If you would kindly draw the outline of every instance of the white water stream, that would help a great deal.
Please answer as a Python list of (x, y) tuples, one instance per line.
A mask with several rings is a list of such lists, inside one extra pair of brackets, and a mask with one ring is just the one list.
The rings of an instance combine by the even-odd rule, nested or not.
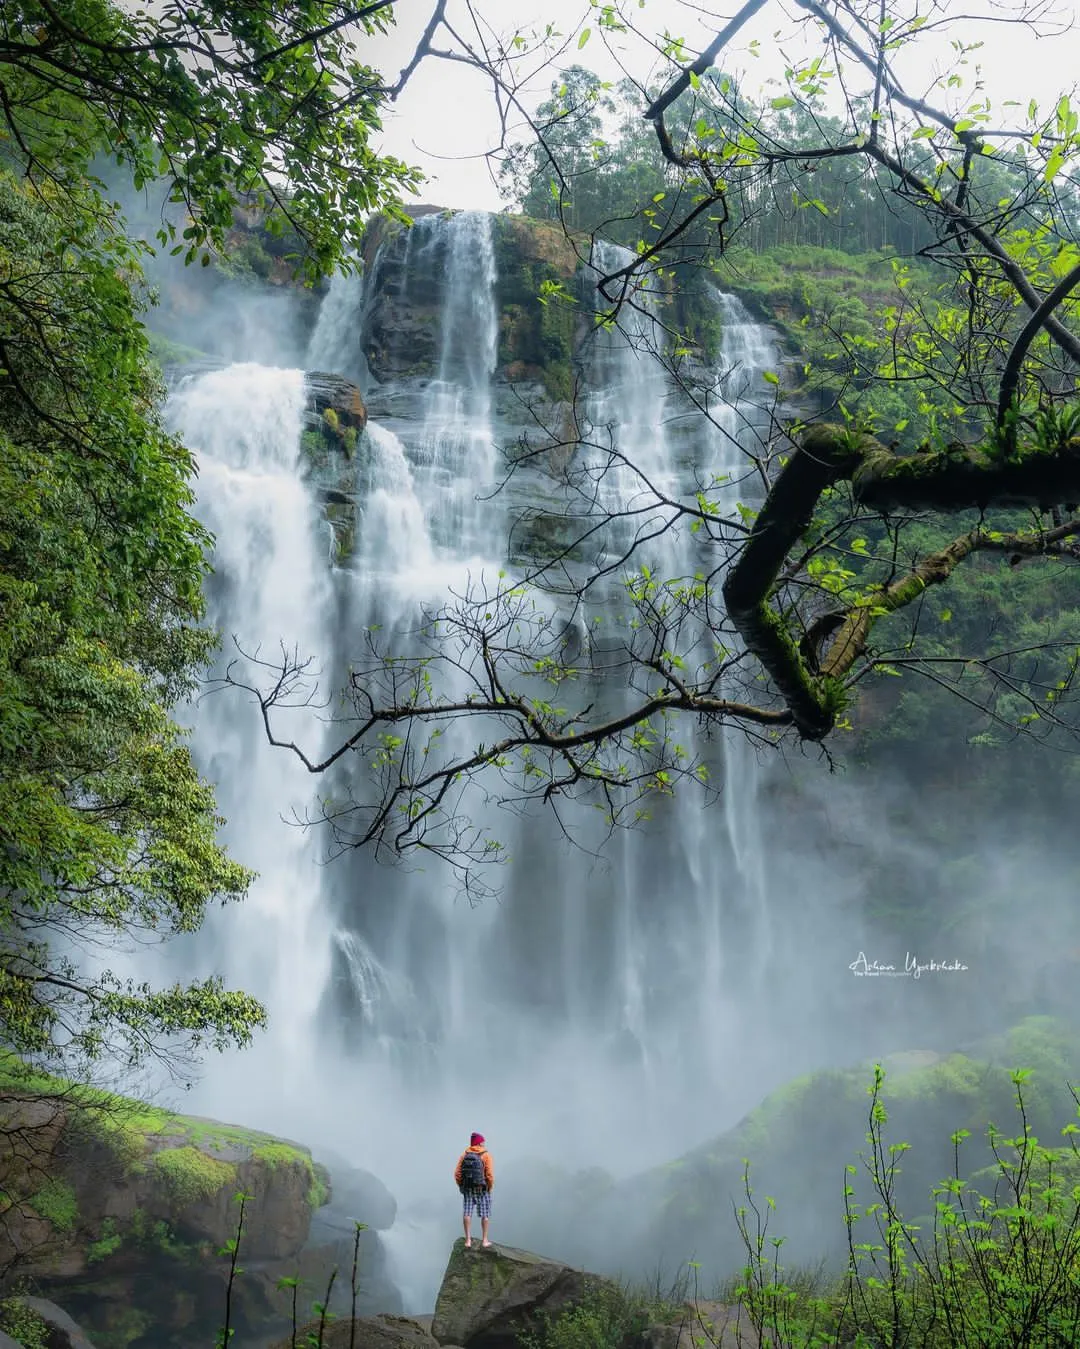
[[(662, 1161), (727, 1126), (789, 1068), (798, 1035), (766, 1065), (762, 1051), (775, 1048), (774, 962), (797, 956), (809, 919), (781, 922), (773, 912), (756, 755), (736, 731), (711, 739), (691, 725), (686, 737), (723, 784), (722, 804), (708, 806), (692, 789), (660, 804), (642, 828), (617, 834), (598, 855), (568, 845), (550, 811), (508, 812), (476, 795), (469, 806), (510, 853), (500, 898), (473, 908), (456, 893), (444, 866), (419, 854), (393, 869), (356, 850), (323, 867), (324, 838), (282, 822), (310, 810), (317, 794), (347, 788), (347, 778), (313, 779), (289, 753), (267, 747), (256, 706), (227, 690), (193, 708), (196, 758), (217, 786), (231, 851), (261, 874), (243, 908), (214, 915), (202, 936), (174, 957), (187, 971), (218, 972), (266, 999), (272, 1026), (251, 1051), (211, 1062), (188, 1107), (332, 1147), (364, 1166), (385, 1147), (399, 1160), (388, 1182), (402, 1205), (400, 1222), (386, 1236), (409, 1307), (428, 1310), (458, 1218), (448, 1172), (468, 1131), (481, 1128), (510, 1176), (573, 1145), (576, 1164), (621, 1172)], [(471, 213), (417, 222), (406, 265), (438, 275), (442, 297), (438, 369), (393, 426), (371, 423), (360, 446), (362, 513), (351, 569), (330, 573), (327, 529), (300, 469), (301, 372), (240, 365), (186, 382), (171, 397), (171, 420), (200, 457), (199, 514), (217, 536), (210, 616), (226, 636), (274, 661), (281, 638), (328, 671), (342, 670), (372, 629), (388, 650), (408, 650), (422, 609), (471, 583), (493, 582), (505, 564), (505, 508), (492, 494), (500, 469), (492, 384), (497, 346), (496, 276), (490, 217)], [(650, 353), (654, 325), (648, 309), (598, 343), (587, 407), (592, 443), (620, 456), (601, 479), (600, 504), (618, 517), (604, 541), (610, 558), (664, 517), (647, 484), (674, 498), (721, 474), (742, 474), (772, 345), (734, 300), (719, 296), (724, 318), (722, 360), (732, 405), (688, 438), (671, 434), (682, 412)], [(332, 286), (311, 346), (310, 365), (344, 374), (363, 369), (355, 320), (363, 305), (358, 281)], [(652, 538), (633, 561), (669, 578), (693, 574), (696, 546), (685, 522)], [(277, 722), (314, 755), (336, 735), (307, 707)], [(484, 737), (475, 724), (447, 731), (448, 754)], [(508, 1215), (501, 1235), (528, 1234), (527, 1214)], [(811, 985), (790, 977), (782, 1010)], [(581, 820), (586, 844), (601, 836)]]

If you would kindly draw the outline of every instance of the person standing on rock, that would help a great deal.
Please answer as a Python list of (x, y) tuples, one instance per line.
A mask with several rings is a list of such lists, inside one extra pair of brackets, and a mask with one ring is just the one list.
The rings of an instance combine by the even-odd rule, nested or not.
[(490, 1247), (489, 1230), (491, 1207), (491, 1193), (494, 1182), (493, 1161), (485, 1146), (484, 1135), (473, 1131), (469, 1148), (460, 1157), (455, 1168), (454, 1179), (463, 1197), (463, 1224), (466, 1248), (471, 1247), (471, 1223), (474, 1209), (478, 1212), (481, 1222), (482, 1248)]

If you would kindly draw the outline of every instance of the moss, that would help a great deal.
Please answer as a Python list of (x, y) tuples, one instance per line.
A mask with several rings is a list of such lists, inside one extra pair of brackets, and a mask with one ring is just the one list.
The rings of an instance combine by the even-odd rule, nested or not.
[(162, 1178), (171, 1202), (180, 1210), (211, 1198), (226, 1186), (236, 1184), (237, 1174), (235, 1165), (208, 1156), (198, 1148), (191, 1145), (159, 1152), (154, 1158), (153, 1165)]
[(326, 1205), (331, 1200), (331, 1191), (329, 1174), (322, 1166), (312, 1163), (312, 1181), (306, 1197), (309, 1206), (313, 1211)]
[(86, 1249), (86, 1258), (88, 1266), (98, 1263), (114, 1254), (123, 1245), (123, 1237), (118, 1231), (114, 1220), (107, 1217), (104, 1221), (98, 1238), (90, 1242)]
[(260, 1145), (252, 1153), (253, 1160), (259, 1160), (273, 1170), (282, 1165), (289, 1166), (299, 1162), (308, 1166), (312, 1165), (310, 1159), (303, 1151), (286, 1143), (277, 1142)]
[(319, 1208), (330, 1200), (329, 1178), (324, 1168), (315, 1164), (309, 1154), (299, 1147), (282, 1142), (264, 1144), (253, 1151), (252, 1158), (265, 1164), (272, 1171), (281, 1166), (301, 1166), (307, 1174), (308, 1180), (307, 1202), (312, 1209)]
[(59, 1179), (53, 1178), (29, 1200), (30, 1206), (42, 1217), (48, 1221), (57, 1232), (67, 1233), (74, 1229), (78, 1216), (78, 1206), (75, 1193), (71, 1186)]
[(323, 467), (327, 464), (329, 457), (326, 438), (318, 431), (312, 430), (304, 430), (301, 435), (301, 452), (313, 467)]
[(0, 1301), (0, 1329), (25, 1349), (48, 1349), (50, 1338), (47, 1324), (37, 1312), (30, 1308), (18, 1297), (9, 1297)]

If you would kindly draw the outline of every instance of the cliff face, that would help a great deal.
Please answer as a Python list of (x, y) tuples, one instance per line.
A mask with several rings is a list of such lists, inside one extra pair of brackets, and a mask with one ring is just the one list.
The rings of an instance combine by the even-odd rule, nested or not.
[[(567, 397), (575, 333), (582, 322), (572, 301), (574, 281), (582, 262), (576, 246), (555, 226), (518, 217), (495, 216), (493, 222), (496, 305), (499, 315), (496, 381), (538, 380), (554, 398)], [(447, 233), (429, 229), (411, 229), (378, 216), (369, 227), (364, 250), (366, 280), (364, 354), (373, 377), (382, 383), (409, 378), (427, 378), (437, 373), (441, 357), (439, 326), (451, 280)], [(567, 299), (542, 302), (545, 288), (567, 289)], [(417, 212), (417, 220), (447, 212)]]

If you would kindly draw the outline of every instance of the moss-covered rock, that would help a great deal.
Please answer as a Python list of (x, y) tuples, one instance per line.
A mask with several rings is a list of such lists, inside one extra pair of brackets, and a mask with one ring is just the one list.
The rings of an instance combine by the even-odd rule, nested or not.
[(501, 215), (493, 218), (493, 238), (496, 262), (496, 302), (499, 315), (498, 369), (510, 382), (539, 379), (552, 400), (566, 400), (572, 396), (574, 347), (581, 311), (576, 280), (581, 261), (576, 245), (557, 225), (520, 216)]
[[(601, 1225), (616, 1212), (637, 1213), (644, 1219), (633, 1235), (638, 1247), (670, 1251), (677, 1259), (704, 1258), (710, 1268), (732, 1271), (744, 1258), (733, 1210), (746, 1203), (743, 1163), (750, 1162), (750, 1185), (759, 1204), (768, 1196), (776, 1200), (778, 1212), (769, 1216), (770, 1231), (785, 1237), (784, 1254), (790, 1265), (831, 1255), (841, 1259), (847, 1247), (842, 1204), (845, 1181), (854, 1187), (854, 1202), (865, 1206), (878, 1198), (859, 1159), (866, 1155), (873, 1064), (824, 1070), (798, 1078), (772, 1093), (735, 1127), (696, 1149), (619, 1187), (597, 1214)], [(918, 1050), (885, 1058), (882, 1098), (887, 1113), (886, 1142), (909, 1142), (895, 1186), (900, 1211), (912, 1218), (931, 1209), (930, 1191), (954, 1169), (952, 1136), (957, 1129), (970, 1131), (960, 1153), (962, 1175), (969, 1177), (993, 1161), (987, 1134), (991, 1124), (1007, 1137), (1020, 1131), (1013, 1070), (1033, 1069), (1023, 1088), (1026, 1116), (1035, 1135), (1046, 1142), (1059, 1141), (1062, 1128), (1077, 1117), (1068, 1082), (1080, 1080), (1080, 1042), (1067, 1026), (1042, 1016), (950, 1055)], [(857, 1166), (854, 1176), (844, 1172), (849, 1163)]]
[(546, 1324), (602, 1288), (618, 1291), (609, 1281), (524, 1250), (502, 1246), (465, 1248), (462, 1237), (455, 1242), (438, 1295), (431, 1333), (440, 1344), (466, 1346), (470, 1349), (516, 1349), (531, 1334), (542, 1330)]
[[(77, 1315), (102, 1349), (122, 1349), (154, 1327), (161, 1331), (154, 1342), (178, 1347), (213, 1334), (221, 1307), (226, 1265), (219, 1253), (239, 1229), (238, 1193), (246, 1195), (241, 1246), (244, 1258), (260, 1265), (263, 1276), (245, 1294), (257, 1319), (288, 1313), (276, 1289), (278, 1277), (292, 1274), (309, 1234), (313, 1212), (330, 1198), (328, 1176), (304, 1147), (261, 1132), (157, 1108), (34, 1073), (10, 1058), (0, 1062), (0, 1183), (6, 1208), (0, 1228), (0, 1265), (15, 1266)], [(123, 1325), (116, 1321), (118, 1304), (124, 1308)]]

